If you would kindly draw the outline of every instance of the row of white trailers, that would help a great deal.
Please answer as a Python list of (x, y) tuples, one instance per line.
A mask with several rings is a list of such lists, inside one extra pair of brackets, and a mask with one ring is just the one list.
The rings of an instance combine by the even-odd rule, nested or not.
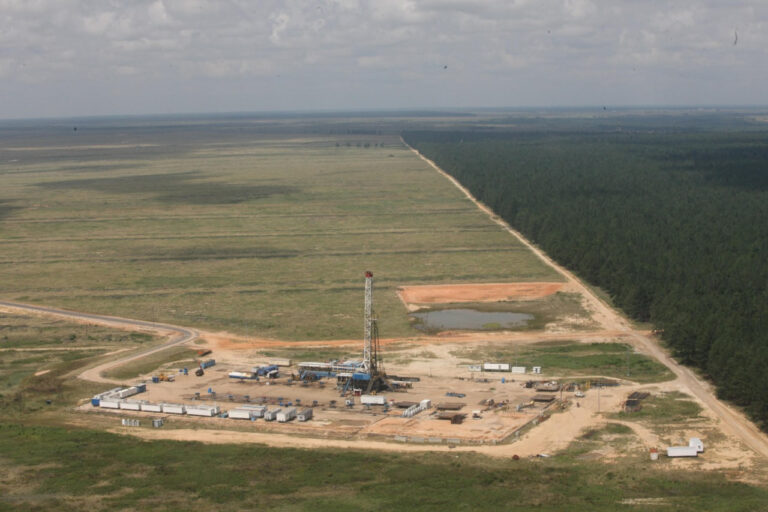
[[(524, 366), (513, 366), (508, 363), (487, 363), (469, 365), (468, 368), (470, 372), (509, 372), (515, 374), (526, 374), (528, 369)], [(536, 374), (541, 374), (541, 366), (533, 366), (531, 369), (531, 373)]]
[[(112, 398), (100, 399), (99, 406), (106, 409), (114, 409), (158, 413), (211, 417), (220, 415), (222, 411), (218, 405), (193, 404), (151, 403), (146, 401), (128, 400), (123, 400)], [(313, 411), (310, 407), (298, 411), (295, 407), (270, 409), (262, 405), (243, 405), (227, 412), (228, 418), (254, 420), (258, 418), (263, 418), (267, 421), (287, 422), (296, 419), (300, 421), (307, 421), (313, 417)]]

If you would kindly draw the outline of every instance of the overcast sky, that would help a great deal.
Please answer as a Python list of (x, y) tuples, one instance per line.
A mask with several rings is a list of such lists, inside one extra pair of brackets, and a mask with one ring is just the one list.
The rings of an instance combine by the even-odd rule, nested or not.
[(319, 0), (313, 1), (217, 0), (0, 0), (0, 118), (125, 114), (291, 110), (501, 106), (738, 105), (768, 103), (768, 0), (476, 0)]

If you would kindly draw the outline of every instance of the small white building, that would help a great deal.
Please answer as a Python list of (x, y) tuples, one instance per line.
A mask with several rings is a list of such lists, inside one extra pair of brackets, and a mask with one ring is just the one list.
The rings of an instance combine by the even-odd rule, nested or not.
[(188, 415), (208, 417), (212, 417), (217, 415), (221, 412), (219, 406), (195, 405), (190, 406), (186, 406), (186, 411)]
[(698, 453), (697, 447), (685, 446), (672, 446), (667, 448), (667, 456), (672, 458), (683, 457), (697, 457)]
[(186, 413), (186, 407), (182, 404), (162, 404), (162, 412), (169, 414), (182, 414), (182, 415)]
[(290, 421), (296, 417), (296, 408), (291, 407), (282, 410), (276, 414), (276, 420), (282, 423)]
[(278, 408), (274, 409), (265, 411), (264, 415), (264, 419), (267, 421), (273, 421), (277, 418), (277, 414), (281, 411), (281, 408)]

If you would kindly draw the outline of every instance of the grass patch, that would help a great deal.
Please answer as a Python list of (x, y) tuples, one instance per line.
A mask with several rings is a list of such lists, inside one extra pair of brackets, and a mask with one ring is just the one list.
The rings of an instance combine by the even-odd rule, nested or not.
[(154, 371), (167, 368), (174, 364), (177, 367), (196, 367), (197, 351), (184, 347), (172, 347), (133, 361), (132, 361), (106, 372), (106, 376), (115, 379), (129, 379), (144, 375)]
[(617, 418), (635, 421), (646, 421), (655, 424), (678, 424), (697, 419), (702, 411), (701, 406), (687, 395), (681, 392), (673, 391), (653, 395), (642, 401), (642, 409), (637, 412), (629, 413), (621, 412), (614, 415)]
[[(768, 489), (729, 481), (716, 471), (684, 472), (624, 465), (569, 461), (565, 456), (544, 460), (490, 460), (471, 454), (392, 454), (356, 451), (275, 449), (252, 445), (206, 445), (192, 442), (146, 441), (93, 431), (4, 424), (0, 426), (0, 468), (7, 475), (9, 467), (15, 468), (0, 503), (18, 510), (51, 509), (66, 511), (87, 508), (97, 511), (135, 509), (176, 510), (192, 506), (200, 510), (238, 510), (258, 502), (261, 507), (276, 510), (471, 510), (506, 509), (512, 502), (518, 508), (551, 511), (595, 510), (614, 511), (620, 499), (661, 497), (676, 510), (758, 511), (768, 499)], [(189, 471), (204, 466), (205, 471)]]
[[(78, 145), (64, 150), (55, 135), (15, 135), (13, 144), (34, 149), (9, 153), (0, 166), (3, 183), (0, 217), (0, 276), (7, 298), (73, 309), (288, 340), (360, 338), (363, 271), (370, 268), (376, 275), (376, 305), (383, 336), (407, 336), (413, 332), (395, 289), (404, 284), (561, 280), (559, 276), (464, 198), (463, 194), (406, 149), (396, 135), (320, 134), (324, 129), (286, 121), (264, 125), (242, 125), (236, 130), (222, 132), (213, 120), (211, 126), (180, 124), (158, 130), (151, 122), (134, 124), (110, 147), (103, 146), (111, 135), (100, 130), (78, 130)], [(320, 123), (336, 134), (335, 120)]]
[[(603, 376), (626, 379), (643, 383), (667, 381), (674, 377), (671, 371), (659, 362), (644, 355), (628, 351), (629, 345), (618, 343), (581, 343), (573, 341), (555, 341), (538, 343), (516, 347), (493, 344), (455, 351), (451, 353), (469, 362), (488, 361), (508, 362), (522, 366), (542, 366), (544, 373), (554, 373), (566, 376)], [(627, 376), (627, 363), (629, 359), (629, 376)]]

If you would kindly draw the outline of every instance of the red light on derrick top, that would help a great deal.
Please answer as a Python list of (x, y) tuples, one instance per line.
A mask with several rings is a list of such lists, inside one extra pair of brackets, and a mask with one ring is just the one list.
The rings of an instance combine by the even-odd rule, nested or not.
[(373, 277), (373, 273), (370, 271), (366, 271), (365, 273), (365, 277), (367, 278), (371, 278)]

